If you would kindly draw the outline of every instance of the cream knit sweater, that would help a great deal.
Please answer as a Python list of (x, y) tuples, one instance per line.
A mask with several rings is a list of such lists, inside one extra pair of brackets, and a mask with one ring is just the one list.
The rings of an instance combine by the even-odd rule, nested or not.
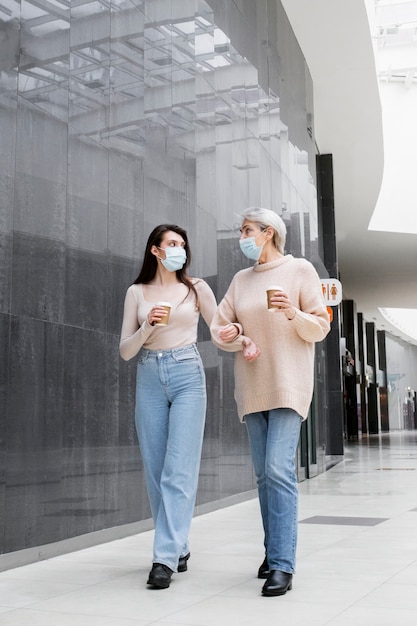
[[(304, 259), (297, 259), (289, 254), (275, 261), (263, 264), (256, 264), (252, 267), (238, 272), (234, 277), (212, 320), (211, 330), (214, 343), (223, 350), (235, 352), (235, 396), (239, 417), (243, 422), (245, 414), (277, 408), (292, 408), (306, 420), (313, 393), (314, 377), (314, 343), (323, 340), (330, 329), (329, 318), (324, 301), (319, 276), (311, 263)], [(283, 312), (268, 311), (266, 304), (266, 289), (272, 285), (280, 285), (287, 294), (296, 310), (296, 316), (290, 321)], [(250, 337), (262, 352), (254, 362), (248, 362), (242, 357), (242, 337)], [(220, 340), (218, 334), (219, 329), (230, 323), (239, 323), (243, 332), (230, 344)]]

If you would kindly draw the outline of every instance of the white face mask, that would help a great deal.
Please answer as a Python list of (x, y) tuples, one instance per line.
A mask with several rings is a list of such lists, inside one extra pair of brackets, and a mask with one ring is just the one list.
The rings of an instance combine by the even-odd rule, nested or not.
[(157, 257), (161, 260), (161, 262), (168, 271), (173, 272), (182, 269), (186, 261), (186, 253), (184, 248), (179, 246), (174, 246), (176, 247), (159, 248), (165, 251), (166, 258)]

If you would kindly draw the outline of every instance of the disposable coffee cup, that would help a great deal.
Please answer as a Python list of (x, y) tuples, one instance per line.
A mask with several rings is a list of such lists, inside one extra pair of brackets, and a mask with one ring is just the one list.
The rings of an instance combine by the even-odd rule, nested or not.
[(161, 318), (159, 322), (155, 323), (156, 326), (164, 326), (168, 325), (170, 316), (171, 307), (171, 303), (167, 302), (157, 302), (156, 305), (164, 308), (166, 312), (164, 316)]
[(282, 287), (278, 285), (274, 285), (276, 286), (272, 286), (268, 287), (266, 291), (267, 295), (267, 306), (268, 310), (274, 311), (281, 308), (281, 307), (271, 304), (271, 301), (270, 301), (274, 294), (278, 291), (283, 291)]

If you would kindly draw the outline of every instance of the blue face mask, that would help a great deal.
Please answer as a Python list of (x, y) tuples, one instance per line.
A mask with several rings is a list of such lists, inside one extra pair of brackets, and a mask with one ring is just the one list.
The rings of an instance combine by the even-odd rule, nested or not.
[(166, 258), (162, 259), (159, 257), (163, 265), (168, 271), (173, 272), (181, 269), (184, 265), (186, 261), (186, 253), (184, 248), (179, 246), (171, 247), (164, 248), (166, 256)]
[(256, 237), (246, 237), (248, 238), (240, 239), (239, 242), (240, 248), (243, 254), (248, 258), (255, 261), (258, 261), (262, 251), (264, 243), (260, 246), (256, 246)]

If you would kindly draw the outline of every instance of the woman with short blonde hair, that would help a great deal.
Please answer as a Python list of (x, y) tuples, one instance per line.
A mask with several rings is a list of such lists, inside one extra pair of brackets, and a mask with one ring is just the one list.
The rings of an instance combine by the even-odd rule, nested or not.
[[(240, 419), (246, 424), (257, 482), (264, 532), (265, 558), (258, 571), (258, 577), (266, 579), (261, 593), (265, 596), (281, 596), (291, 589), (295, 563), (297, 536), (297, 513), (298, 497), (295, 455), (299, 439), (301, 423), (307, 418), (312, 397), (314, 381), (314, 343), (323, 340), (330, 328), (320, 280), (312, 264), (305, 259), (296, 259), (290, 254), (284, 255), (286, 230), (283, 220), (271, 210), (254, 207), (243, 211), (239, 243), (243, 254), (256, 262), (254, 266), (240, 271), (234, 277), (213, 318), (211, 330), (214, 343), (223, 350), (235, 352), (235, 398)], [(267, 289), (271, 292), (267, 307)]]

